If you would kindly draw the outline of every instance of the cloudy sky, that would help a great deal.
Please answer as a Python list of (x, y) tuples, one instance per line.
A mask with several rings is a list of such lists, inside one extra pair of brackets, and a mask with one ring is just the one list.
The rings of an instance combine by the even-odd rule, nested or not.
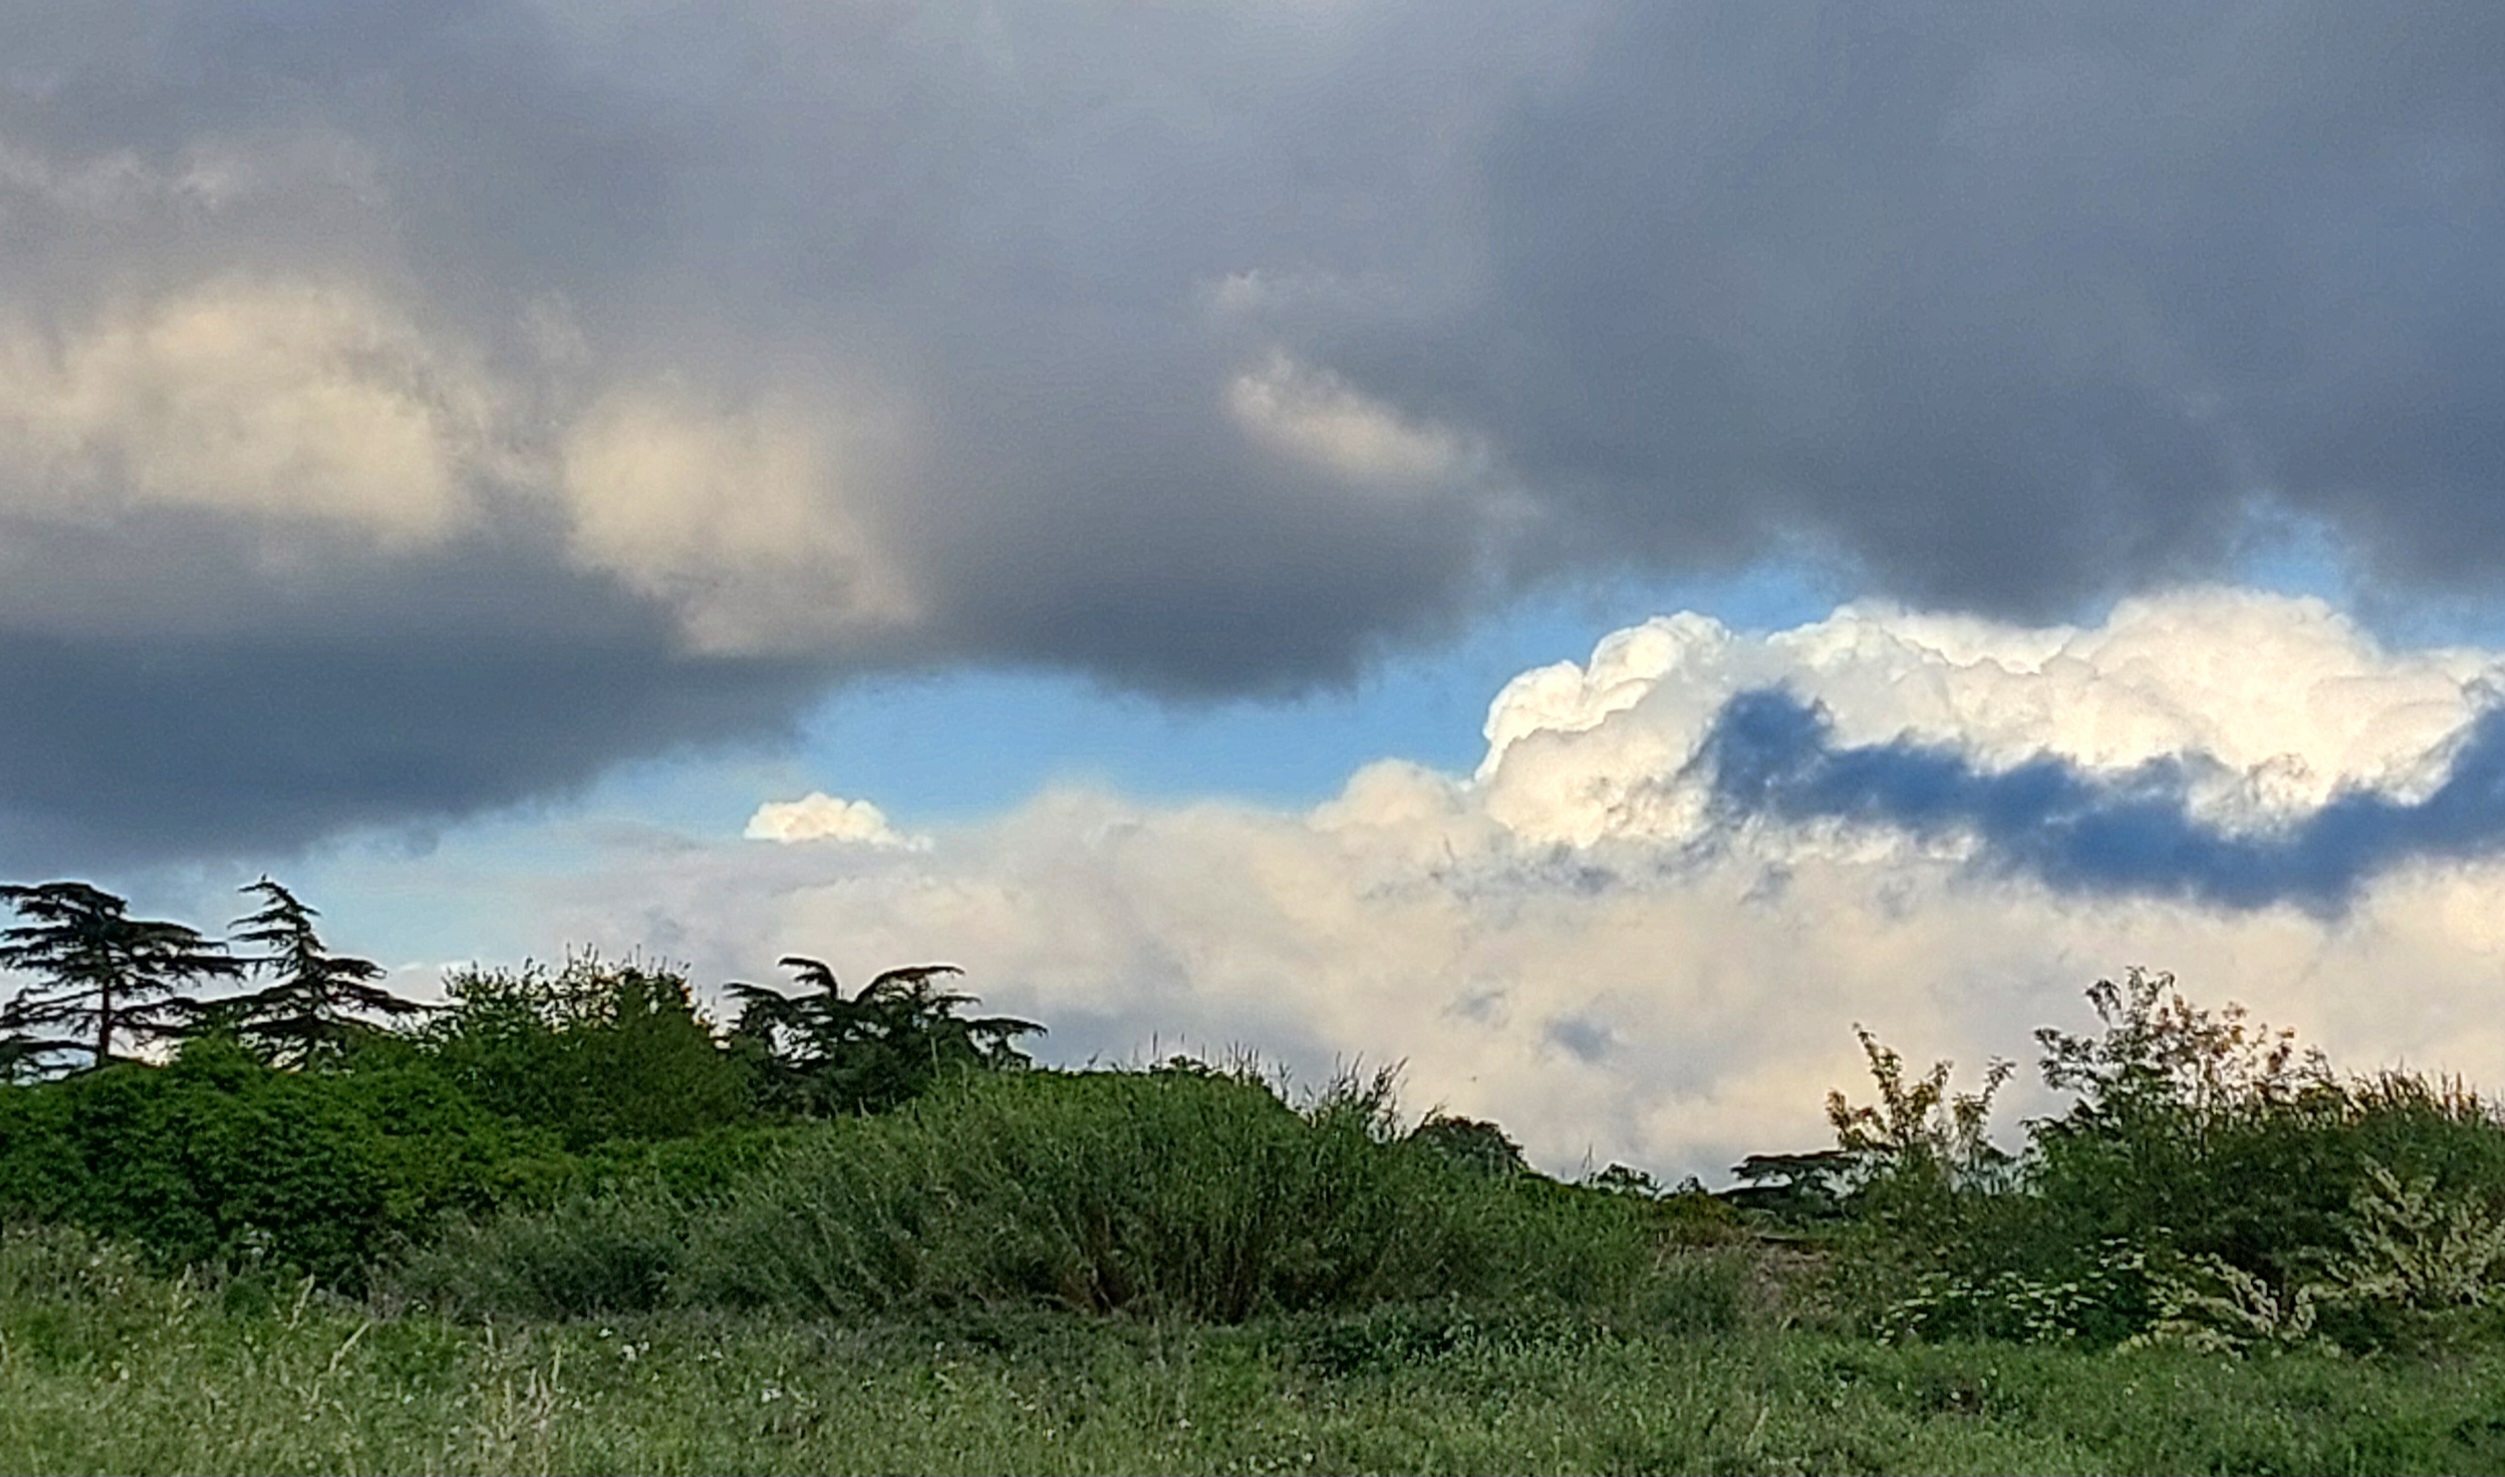
[(421, 993), (444, 962), (642, 947), (719, 982), (806, 950), (847, 976), (940, 957), (992, 1002), (1051, 1022), (1054, 1060), (1246, 1046), (1313, 1077), (1341, 1060), (1407, 1061), (1411, 1103), (1500, 1118), (1552, 1169), (1620, 1158), (1672, 1174), (1819, 1139), (1818, 1097), (1854, 1074), (1856, 1021), (1919, 1058), (2023, 1055), (2034, 1024), (2080, 1025), (2085, 984), (2140, 963), (2304, 1029), (2356, 1066), (2401, 1060), (2505, 1083), (2505, 369), (2505, 12), (2487, 4), (1944, 5), (1275, 0), (1161, 6), (476, 0), (384, 9), (301, 0), (0, 1), (0, 871), (104, 880), (149, 909), (214, 924), (267, 868)]

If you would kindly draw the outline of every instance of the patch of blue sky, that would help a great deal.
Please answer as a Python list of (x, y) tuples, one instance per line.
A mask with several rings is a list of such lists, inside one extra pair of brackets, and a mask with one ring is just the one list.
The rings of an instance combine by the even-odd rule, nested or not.
[(818, 709), (791, 764), (797, 787), (872, 800), (903, 825), (927, 826), (989, 815), (1053, 784), (1092, 784), (1144, 800), (1227, 798), (1280, 806), (1310, 805), (1335, 794), (1357, 767), (1388, 756), (1464, 774), (1479, 762), (1486, 707), (1505, 682), (1533, 666), (1587, 658), (1599, 636), (1658, 614), (1692, 608), (1744, 629), (1772, 629), (1816, 618), (1834, 607), (1837, 593), (1808, 567), (1784, 563), (1714, 580), (1619, 580), (1527, 596), (1443, 646), (1389, 655), (1352, 683), (1288, 698), (1177, 705), (1105, 689), (1083, 677), (1033, 672), (973, 672), (873, 681), (838, 691)]
[(2441, 591), (2415, 586), (2395, 588), (2370, 577), (2326, 522), (2285, 513), (2250, 516), (2239, 538), (2229, 577), (2234, 583), (2279, 593), (2317, 596), (2347, 614), (2391, 648), (2412, 649), (2446, 646), (2505, 647), (2505, 605), (2491, 593)]

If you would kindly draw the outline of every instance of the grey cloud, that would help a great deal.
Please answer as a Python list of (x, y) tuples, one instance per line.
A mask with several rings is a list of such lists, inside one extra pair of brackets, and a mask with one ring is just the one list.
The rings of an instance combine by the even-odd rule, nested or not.
[[(458, 530), (405, 548), (157, 534), (165, 510), (112, 502), (129, 456), (90, 475), (109, 512), (5, 519), (0, 548), (21, 570), (112, 563), (119, 603), (50, 577), (0, 597), (0, 665), (40, 713), (0, 735), (0, 770), (55, 778), (0, 799), (25, 829), (177, 851), (463, 809), (538, 792), (659, 746), (770, 729), (813, 692), (865, 668), (964, 661), (1044, 663), (1167, 694), (1279, 691), (1345, 676), (1388, 644), (1425, 639), (1520, 583), (1607, 566), (1725, 566), (1806, 542), (1915, 599), (2016, 614), (2214, 566), (2256, 498), (2327, 518), (2399, 581), (2483, 581), (2505, 548), (2505, 290), (2496, 281), (2505, 27), (2490, 6), (2043, 7), (1406, 4), (1198, 8), (743, 4), (687, 14), (634, 6), (478, 0), (391, 12), (304, 0), (165, 0), (101, 12), (0, 2), (0, 311), (63, 356), (94, 323), (221, 282), (344, 284), (440, 351), (402, 353), (465, 394)], [(845, 520), (670, 518), (639, 509), (598, 559), (567, 543), (567, 430), (606, 395), (661, 392), (732, 417), (716, 440), (770, 469), (801, 455), (738, 416), (779, 394), (792, 424), (867, 425), (877, 458), (831, 442)], [(830, 607), (872, 576), (910, 593), (877, 621), (822, 623), (760, 654), (705, 653), (672, 627), (697, 601), (728, 600), (730, 629), (788, 615), (808, 569), (741, 604), (751, 554), (820, 539)], [(1265, 441), (1230, 411), (1230, 386), (1281, 361), (1342, 396)], [(1466, 451), (1418, 487), (1369, 486), (1333, 448), (1397, 434)], [(105, 679), (163, 667), (218, 673), (142, 714)], [(313, 611), (291, 592), (307, 557), (387, 596)], [(415, 715), (443, 715), (441, 781), (387, 760)], [(284, 652), (365, 699), (327, 699), (272, 673)], [(302, 719), (285, 744), (257, 745), (252, 725), (277, 710)], [(548, 598), (479, 601), (479, 569)]]
[(1612, 1053), (1615, 1043), (1614, 1034), (1606, 1023), (1581, 1016), (1563, 1016), (1549, 1022), (1543, 1034), (1544, 1040), (1579, 1061), (1588, 1064), (1601, 1062)]
[(1628, 6), (1605, 22), (1575, 85), (1526, 100), (1489, 148), (1491, 281), (1466, 331), (1498, 351), (1442, 360), (1436, 403), (1495, 428), (1528, 480), (1551, 493), (1569, 552), (1631, 541), (1655, 559), (1698, 549), (1755, 552), (1785, 529), (1839, 549), (1900, 595), (2003, 613), (2046, 615), (2078, 597), (2196, 570), (2220, 556), (2251, 498), (2327, 516), (2397, 573), (2488, 579), (2501, 543), (2499, 405), (2505, 405), (2505, 296), (2493, 272), (2505, 154), (2505, 20), (2492, 7), (2247, 5), (2206, 7)]
[(174, 855), (271, 854), (351, 826), (422, 823), (584, 786), (621, 753), (753, 738), (784, 726), (816, 684), (813, 670), (756, 661), (672, 662), (661, 622), (594, 586), (553, 584), (544, 569), (489, 565), (426, 587), (421, 608), (393, 610), (398, 592), (366, 589), (331, 622), (316, 608), (256, 628), (140, 642), (59, 634), (15, 635), (0, 647), (0, 737), (0, 864), (19, 871), (121, 865)]

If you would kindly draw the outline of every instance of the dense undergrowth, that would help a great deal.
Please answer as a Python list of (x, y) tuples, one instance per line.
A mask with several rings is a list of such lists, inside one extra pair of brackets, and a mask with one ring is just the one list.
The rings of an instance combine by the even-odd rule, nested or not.
[[(376, 1027), (342, 1011), (281, 1032), (236, 1009), (187, 1006), (158, 1061), (116, 1059), (0, 1085), (0, 1219), (78, 1227), (131, 1244), (159, 1272), (310, 1278), (324, 1290), (468, 1316), (571, 1317), (698, 1307), (848, 1320), (1021, 1308), (1233, 1322), (1274, 1313), (1344, 1311), (1425, 1298), (1526, 1299), (1590, 1308), (1637, 1300), (1661, 1253), (1657, 1208), (1644, 1198), (1572, 1188), (1532, 1173), (1496, 1125), (1436, 1116), (1413, 1127), (1397, 1120), (1390, 1076), (1345, 1079), (1297, 1099), (1256, 1072), (1177, 1060), (1148, 1071), (1035, 1070), (1013, 1044), (1037, 1024), (975, 1015), (940, 966), (896, 970), (851, 993), (819, 962), (793, 958), (799, 992), (735, 986), (743, 1013), (724, 1031), (703, 1018), (681, 974), (582, 956), (561, 967), (458, 973), (444, 1008)], [(322, 949), (306, 928), (296, 948), (315, 968), (365, 977)], [(87, 890), (63, 890), (107, 930), (120, 924)]]
[[(1005, 1309), (1173, 1317), (1216, 1323), (1448, 1298), (1614, 1309), (1636, 1305), (1694, 1247), (1736, 1244), (1823, 1326), (1898, 1342), (1947, 1339), (2433, 1352), (2505, 1343), (2505, 1122), (2468, 1088), (2395, 1073), (2351, 1078), (2235, 1011), (2197, 1008), (2164, 977), (2135, 972), (2091, 991), (2099, 1033), (2040, 1032), (2045, 1079), (2074, 1097), (2066, 1112), (2025, 1123), (2014, 1151), (1991, 1137), (1990, 1100), (2008, 1067), (1961, 1094), (1944, 1065), (1916, 1078), (1894, 1051), (1865, 1036), (1876, 1101), (1832, 1100), (1833, 1148), (1750, 1160), (1738, 1191), (1669, 1193), (1621, 1168), (1572, 1186), (1530, 1172), (1496, 1125), (1446, 1118), (1400, 1124), (1387, 1078), (1347, 1079), (1297, 1102), (1255, 1073), (1177, 1062), (1147, 1071), (1049, 1072), (959, 1035), (953, 1060), (932, 1044), (972, 997), (936, 994), (917, 971), (874, 1055), (709, 1026), (681, 976), (581, 958), (557, 970), (471, 971), (444, 1010), (415, 1025), (361, 1032), (322, 1056), (281, 1063), (230, 1031), (200, 1032), (167, 1056), (0, 1086), (0, 1218), (18, 1226), (74, 1225), (130, 1245), (157, 1271), (311, 1279), (325, 1290), (464, 1317), (566, 1318), (709, 1308), (855, 1321)], [(856, 1110), (829, 1112), (827, 1082), (841, 1082)], [(850, 1004), (826, 979), (821, 1007)]]
[(164, 1268), (188, 1265), (309, 1272), (326, 1285), (355, 1290), (376, 1264), (463, 1218), (585, 1194), (616, 1182), (710, 1185), (760, 1158), (784, 1122), (747, 1106), (736, 1071), (687, 1002), (683, 981), (655, 1001), (645, 971), (578, 961), (566, 982), (573, 995), (608, 994), (605, 1009), (551, 1003), (537, 1013), (454, 1010), (411, 1035), (377, 1033), (314, 1067), (280, 1068), (221, 1032), (186, 1041), (163, 1062), (121, 1061), (47, 1080), (0, 1085), (0, 1217), (80, 1226), (132, 1241)]

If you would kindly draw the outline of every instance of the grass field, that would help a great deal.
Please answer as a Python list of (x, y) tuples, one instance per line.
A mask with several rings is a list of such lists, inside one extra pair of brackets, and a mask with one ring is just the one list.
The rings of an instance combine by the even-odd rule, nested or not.
[(1061, 1313), (852, 1325), (681, 1312), (605, 1322), (461, 1323), (244, 1283), (213, 1293), (92, 1248), (81, 1259), (20, 1258), (0, 1301), (0, 1467), (12, 1472), (957, 1472), (2457, 1472), (2505, 1470), (2505, 1357), (2394, 1361), (2311, 1353), (2233, 1359), (2168, 1348), (2098, 1353), (1992, 1344), (1902, 1347), (1767, 1326), (1704, 1331), (1608, 1324), (1571, 1311), (1418, 1305), (1221, 1327)]

